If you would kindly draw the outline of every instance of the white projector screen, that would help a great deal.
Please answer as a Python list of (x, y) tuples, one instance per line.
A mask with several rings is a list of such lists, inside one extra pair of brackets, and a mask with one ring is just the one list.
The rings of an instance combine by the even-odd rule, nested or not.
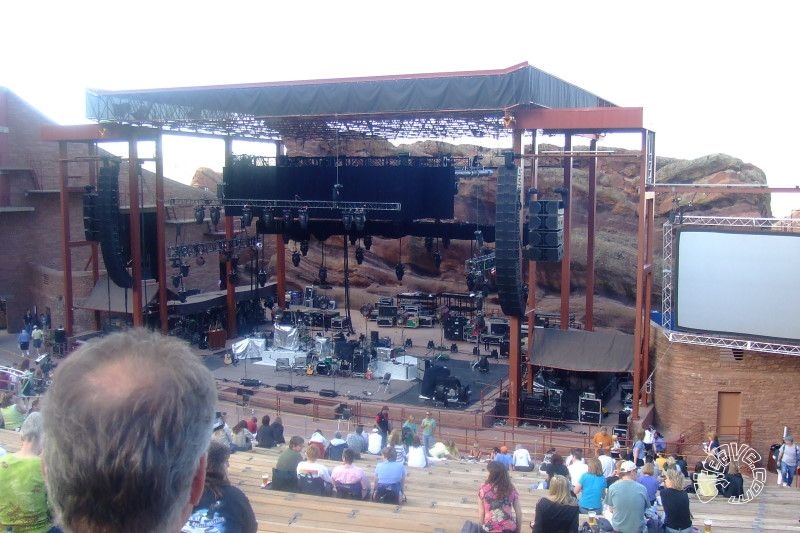
[(677, 234), (677, 242), (675, 308), (675, 324), (678, 329), (732, 334), (792, 340), (800, 340), (800, 234), (780, 233), (768, 231), (757, 233), (686, 228), (681, 228)]

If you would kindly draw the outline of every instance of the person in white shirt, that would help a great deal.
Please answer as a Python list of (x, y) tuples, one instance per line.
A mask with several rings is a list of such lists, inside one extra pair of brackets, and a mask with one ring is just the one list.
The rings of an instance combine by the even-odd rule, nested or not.
[(375, 455), (380, 455), (382, 448), (382, 437), (377, 427), (373, 429), (368, 438), (368, 445), (367, 449), (368, 453)]
[(516, 444), (512, 460), (512, 468), (516, 471), (529, 472), (533, 470), (533, 462), (529, 452), (520, 444)]
[(316, 462), (319, 457), (319, 449), (315, 446), (309, 445), (305, 451), (307, 460), (299, 462), (296, 470), (298, 477), (305, 476), (312, 478), (319, 478), (323, 480), (324, 484), (324, 490), (326, 495), (332, 494), (333, 484), (329, 469), (323, 464)]
[(412, 443), (409, 447), (406, 456), (407, 466), (413, 468), (423, 468), (428, 466), (427, 455), (426, 451), (418, 435), (414, 435), (412, 439)]
[(588, 471), (588, 467), (583, 458), (582, 451), (579, 449), (574, 449), (572, 455), (573, 459), (572, 463), (567, 467), (570, 474), (571, 481), (573, 486), (578, 483), (582, 475)]
[(604, 449), (600, 448), (598, 451), (598, 455), (597, 458), (600, 462), (602, 469), (603, 476), (607, 478), (612, 476), (614, 472), (615, 467), (615, 463), (614, 459), (607, 455)]
[(327, 451), (330, 442), (325, 438), (320, 429), (314, 431), (309, 439), (309, 442), (317, 442), (322, 444), (325, 451)]
[(644, 436), (642, 440), (645, 446), (646, 452), (654, 452), (654, 448), (653, 444), (654, 444), (656, 430), (651, 426), (650, 426), (645, 429)]

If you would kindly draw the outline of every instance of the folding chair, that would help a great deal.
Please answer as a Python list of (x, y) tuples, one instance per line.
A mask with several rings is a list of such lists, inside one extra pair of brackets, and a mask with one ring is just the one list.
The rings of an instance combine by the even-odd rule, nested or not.
[(352, 499), (361, 500), (363, 497), (362, 492), (362, 488), (361, 483), (353, 483), (349, 484), (339, 483), (335, 483), (336, 495), (339, 498)]
[(304, 354), (303, 356), (295, 356), (294, 362), (291, 369), (295, 372), (305, 373), (307, 365), (307, 358)]
[(290, 362), (289, 358), (276, 358), (276, 363), (275, 372), (282, 371), (292, 371), (292, 366)]
[(382, 386), (384, 393), (390, 391), (391, 373), (388, 372), (383, 375), (383, 378), (379, 380), (378, 392), (380, 392)]

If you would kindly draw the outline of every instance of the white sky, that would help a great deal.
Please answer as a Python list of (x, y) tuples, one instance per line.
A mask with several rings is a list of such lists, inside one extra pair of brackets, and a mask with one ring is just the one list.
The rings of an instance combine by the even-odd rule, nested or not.
[[(704, 0), (659, 2), (632, 0), (604, 2), (573, 0), (569, 2), (405, 0), (401, 2), (292, 0), (281, 2), (231, 0), (223, 2), (169, 0), (128, 2), (13, 0), (2, 5), (0, 85), (7, 87), (61, 125), (85, 122), (85, 90), (90, 87), (110, 90), (505, 68), (524, 61), (621, 106), (644, 107), (647, 127), (655, 131), (657, 155), (690, 159), (712, 153), (726, 153), (763, 169), (771, 186), (800, 187), (800, 177), (791, 162), (796, 159), (793, 135), (800, 117), (796, 105), (797, 22), (800, 4), (790, 1), (765, 0), (758, 2)], [(193, 144), (192, 150), (165, 139), (165, 175), (187, 183), (198, 166), (222, 169), (222, 144)], [(800, 209), (800, 193), (773, 195), (773, 212), (782, 216), (792, 208)], [(233, 151), (253, 153), (235, 146)]]

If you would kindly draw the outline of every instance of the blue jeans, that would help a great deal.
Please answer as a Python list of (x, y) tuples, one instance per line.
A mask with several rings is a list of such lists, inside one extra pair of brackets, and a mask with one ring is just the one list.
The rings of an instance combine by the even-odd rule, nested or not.
[(428, 452), (431, 447), (433, 446), (434, 442), (434, 437), (431, 433), (431, 435), (427, 435), (423, 434), (423, 444), (425, 451), (426, 457), (428, 456)]
[(792, 486), (793, 477), (796, 471), (797, 465), (790, 465), (782, 461), (781, 464), (781, 469), (782, 481), (788, 485), (788, 486)]

